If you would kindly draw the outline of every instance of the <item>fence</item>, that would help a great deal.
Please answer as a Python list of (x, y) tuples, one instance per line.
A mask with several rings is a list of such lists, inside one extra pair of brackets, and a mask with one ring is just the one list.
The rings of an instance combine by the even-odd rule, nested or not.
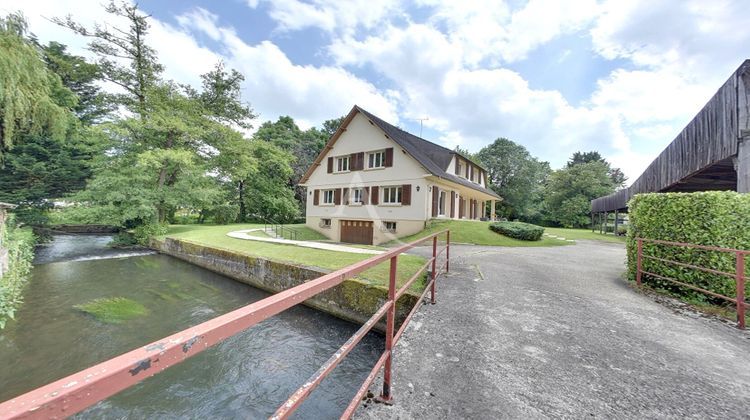
[[(637, 270), (636, 281), (639, 287), (642, 283), (642, 276), (645, 275), (660, 279), (734, 303), (736, 307), (738, 329), (745, 329), (745, 311), (748, 304), (745, 300), (745, 256), (750, 254), (750, 250), (742, 250), (685, 243), (637, 238)], [(720, 252), (731, 253), (735, 255), (735, 272), (731, 273), (681, 262), (648, 255), (644, 255), (643, 246), (644, 242), (662, 245), (697, 249)], [(666, 276), (643, 270), (643, 259), (652, 260), (685, 268), (697, 270), (712, 274), (734, 278), (736, 286), (736, 294), (735, 298), (728, 297)]]
[[(445, 252), (444, 272), (449, 271), (450, 231), (444, 230), (333, 272), (159, 340), (29, 392), (0, 404), (0, 419), (23, 418), (54, 418), (70, 416), (208, 348), (275, 315), (364, 271), (388, 260), (390, 264), (388, 298), (384, 305), (309, 379), (275, 412), (272, 419), (287, 419), (317, 386), (382, 318), (386, 316), (385, 350), (344, 412), (341, 418), (350, 418), (380, 370), (384, 367), (384, 380), (381, 401), (391, 402), (392, 355), (394, 346), (429, 291), (431, 303), (435, 303), (438, 257)], [(397, 290), (396, 286), (398, 256), (432, 238), (432, 257)], [(396, 302), (428, 268), (431, 268), (428, 282), (420, 298), (405, 318), (399, 330), (395, 331)], [(445, 246), (438, 253), (438, 237), (445, 234)]]

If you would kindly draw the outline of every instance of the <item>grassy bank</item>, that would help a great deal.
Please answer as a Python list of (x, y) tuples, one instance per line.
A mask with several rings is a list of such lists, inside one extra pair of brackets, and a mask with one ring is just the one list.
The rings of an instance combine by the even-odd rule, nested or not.
[(568, 242), (545, 237), (538, 241), (526, 241), (514, 239), (508, 237), (494, 232), (489, 229), (490, 222), (451, 220), (434, 220), (428, 222), (428, 227), (424, 230), (414, 235), (402, 238), (390, 244), (401, 242), (410, 242), (430, 234), (446, 229), (451, 229), (451, 242), (479, 245), (492, 246), (523, 247), (556, 246), (571, 244)]
[[(185, 240), (248, 255), (260, 257), (275, 261), (320, 268), (327, 270), (335, 270), (366, 259), (372, 256), (367, 254), (357, 254), (316, 249), (233, 238), (226, 236), (228, 232), (245, 229), (262, 228), (264, 225), (246, 224), (233, 224), (229, 225), (171, 225), (165, 237)], [(398, 259), (398, 273), (397, 282), (400, 286), (406, 281), (427, 261), (421, 257), (410, 255), (401, 255)], [(360, 274), (358, 278), (371, 284), (380, 285), (387, 285), (389, 273), (389, 263), (382, 263), (377, 266)], [(298, 231), (299, 239), (305, 238), (316, 238), (319, 234), (302, 225), (292, 225), (291, 227)], [(418, 290), (424, 283), (416, 284), (413, 290)]]
[(22, 302), (22, 291), (29, 278), (32, 263), (35, 238), (30, 228), (17, 228), (9, 226), (2, 239), (2, 246), (8, 250), (9, 269), (0, 279), (0, 329), (4, 328), (7, 321), (14, 318), (15, 312)]

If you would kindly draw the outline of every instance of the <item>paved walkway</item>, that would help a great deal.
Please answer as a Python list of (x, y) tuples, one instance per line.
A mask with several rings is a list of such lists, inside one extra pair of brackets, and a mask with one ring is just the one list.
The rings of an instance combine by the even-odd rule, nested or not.
[(250, 229), (234, 231), (227, 233), (227, 236), (234, 238), (246, 240), (250, 240), (298, 246), (332, 251), (343, 252), (362, 254), (382, 254), (384, 251), (342, 245), (311, 241), (289, 240), (285, 239), (250, 235), (247, 233), (254, 232), (262, 232), (265, 230), (258, 227), (254, 229)]
[[(413, 418), (446, 419), (533, 418), (748, 418), (750, 414), (750, 333), (742, 332), (725, 323), (663, 305), (629, 287), (623, 279), (625, 252), (621, 244), (580, 241), (574, 246), (542, 248), (493, 248), (465, 246), (451, 246), (452, 272), (438, 284), (437, 305), (425, 305), (416, 315), (396, 349), (393, 391), (396, 405), (388, 406), (367, 400), (355, 416), (366, 419)], [(377, 379), (371, 390), (377, 396), (382, 380)]]

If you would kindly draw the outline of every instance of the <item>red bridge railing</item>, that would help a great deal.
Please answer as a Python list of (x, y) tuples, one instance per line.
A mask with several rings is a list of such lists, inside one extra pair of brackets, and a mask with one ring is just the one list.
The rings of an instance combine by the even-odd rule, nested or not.
[[(750, 250), (743, 250), (691, 244), (687, 243), (637, 238), (637, 271), (636, 282), (639, 287), (642, 283), (642, 276), (645, 275), (660, 279), (734, 303), (736, 307), (738, 329), (745, 329), (745, 314), (748, 304), (745, 300), (745, 256), (750, 254)], [(733, 273), (662, 258), (644, 254), (643, 242), (662, 245), (729, 253), (735, 255), (735, 272)], [(664, 263), (735, 279), (736, 293), (735, 298), (730, 297), (708, 290), (659, 274), (643, 270), (643, 259), (658, 261)]]
[[(439, 268), (449, 271), (450, 231), (444, 230), (304, 283), (139, 348), (29, 392), (0, 404), (0, 419), (35, 418), (57, 418), (70, 416), (81, 411), (218, 343), (316, 295), (366, 270), (386, 261), (390, 261), (388, 298), (384, 305), (310, 378), (281, 406), (271, 418), (276, 419), (288, 418), (321, 382), (381, 319), (386, 316), (385, 350), (343, 413), (342, 418), (350, 418), (380, 370), (384, 366), (384, 382), (380, 399), (387, 403), (392, 401), (391, 386), (393, 348), (403, 333), (407, 325), (429, 291), (431, 303), (435, 304), (435, 290)], [(432, 256), (401, 288), (396, 289), (398, 255), (432, 239)], [(395, 331), (396, 302), (428, 268), (431, 268), (429, 280), (416, 305), (412, 308), (399, 329)], [(445, 245), (438, 253), (438, 238), (445, 234)], [(438, 258), (445, 252), (445, 264), (438, 268)]]

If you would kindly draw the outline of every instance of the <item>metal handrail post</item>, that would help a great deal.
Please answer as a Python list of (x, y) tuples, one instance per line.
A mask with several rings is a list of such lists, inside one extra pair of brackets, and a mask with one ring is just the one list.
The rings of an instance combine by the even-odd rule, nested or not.
[(391, 393), (391, 382), (393, 351), (393, 343), (395, 323), (395, 314), (396, 304), (395, 300), (397, 267), (398, 256), (394, 255), (390, 260), (389, 286), (388, 293), (388, 300), (392, 303), (387, 313), (386, 330), (386, 337), (385, 350), (388, 354), (384, 367), (384, 378), (382, 394), (379, 399), (382, 402), (390, 404), (393, 400)]
[(745, 329), (745, 262), (744, 253), (740, 252), (736, 252), (736, 306), (738, 329)]
[(639, 238), (637, 241), (637, 271), (636, 282), (639, 287), (642, 283), (642, 268), (643, 246), (643, 241)]
[(445, 268), (446, 266), (446, 272), (449, 272), (450, 268), (449, 262), (450, 260), (450, 230), (449, 230), (447, 231), (446, 232), (446, 263)]
[(431, 304), (436, 304), (435, 295), (435, 281), (436, 277), (437, 247), (437, 236), (433, 237), (432, 254), (433, 262), (432, 260), (431, 279), (432, 280), (431, 287)]

